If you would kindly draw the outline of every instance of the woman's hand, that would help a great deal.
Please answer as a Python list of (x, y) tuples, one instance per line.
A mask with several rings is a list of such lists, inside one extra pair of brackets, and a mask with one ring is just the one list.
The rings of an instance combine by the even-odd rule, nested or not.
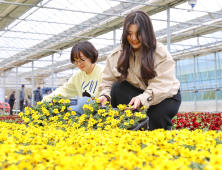
[(101, 104), (104, 105), (105, 105), (105, 103), (107, 100), (108, 99), (104, 96), (102, 96), (97, 99), (99, 99)]
[(139, 98), (135, 97), (133, 98), (132, 98), (129, 104), (129, 105), (133, 105), (132, 108), (132, 110), (134, 110), (138, 108), (141, 104), (141, 102)]

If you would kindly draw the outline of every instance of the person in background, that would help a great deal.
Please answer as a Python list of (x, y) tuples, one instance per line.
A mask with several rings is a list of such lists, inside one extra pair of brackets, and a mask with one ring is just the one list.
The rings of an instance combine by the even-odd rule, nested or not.
[(33, 106), (32, 105), (32, 103), (30, 102), (32, 102), (31, 98), (32, 100), (31, 95), (28, 95), (28, 101), (29, 99), (28, 106), (29, 107)]
[(51, 90), (49, 90), (48, 89), (47, 94), (51, 94)]
[(24, 108), (29, 106), (28, 98), (27, 100), (26, 98), (24, 104), (23, 102), (24, 105), (23, 106)]
[(8, 103), (9, 103), (9, 101), (8, 96), (5, 96), (5, 102)]
[(140, 109), (142, 106), (146, 106), (149, 119), (149, 130), (153, 130), (163, 128), (166, 130), (171, 130), (172, 124), (172, 119), (177, 113), (181, 104), (180, 83), (178, 79), (176, 78), (174, 73), (175, 67), (175, 63), (171, 55), (164, 45), (158, 42), (157, 42), (151, 20), (145, 12), (141, 11), (133, 11), (125, 18), (122, 37), (122, 44), (111, 52), (110, 56), (107, 57), (106, 64), (102, 77), (101, 84), (99, 88), (100, 94), (100, 98), (101, 104), (109, 100), (114, 108), (119, 104), (127, 104), (132, 106), (132, 110)]
[(22, 112), (23, 111), (25, 102), (26, 102), (25, 97), (25, 91), (24, 90), (25, 86), (26, 85), (22, 84), (19, 96), (20, 106), (20, 112)]
[(35, 104), (40, 101), (42, 101), (43, 97), (42, 99), (42, 95), (41, 88), (39, 87), (35, 90), (34, 91), (34, 100)]
[(15, 92), (14, 90), (10, 96), (9, 100), (10, 110), (10, 115), (13, 115), (12, 110), (13, 110), (14, 102), (16, 102), (15, 96)]
[(66, 83), (62, 86), (58, 88), (50, 94), (44, 97), (43, 100), (50, 101), (52, 100), (52, 97), (61, 94), (60, 98), (68, 99), (72, 98), (78, 95), (82, 98), (79, 99), (79, 105), (73, 106), (71, 106), (72, 110), (76, 112), (77, 116), (81, 116), (84, 112), (82, 106), (83, 108), (83, 105), (89, 103), (87, 102), (91, 100), (91, 97), (96, 97), (96, 99), (99, 95), (99, 93), (98, 88), (100, 84), (103, 67), (97, 64), (95, 64), (98, 58), (98, 52), (92, 44), (88, 41), (81, 41), (83, 42), (79, 42), (73, 46), (70, 57), (71, 63), (75, 64), (79, 69), (79, 70), (74, 73), (67, 83)]

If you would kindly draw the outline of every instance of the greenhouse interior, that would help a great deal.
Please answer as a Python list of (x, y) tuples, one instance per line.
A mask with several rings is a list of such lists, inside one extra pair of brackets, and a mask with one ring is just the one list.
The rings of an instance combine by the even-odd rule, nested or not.
[(222, 0), (0, 0), (0, 170), (222, 170)]
[[(98, 51), (99, 57), (96, 64), (105, 67), (106, 59), (113, 49), (121, 44), (124, 18), (132, 11), (139, 10), (146, 12), (150, 17), (153, 25), (157, 41), (165, 45), (175, 61), (175, 76), (180, 82), (180, 89), (182, 97), (182, 101), (179, 112), (200, 111), (218, 112), (222, 110), (222, 0), (113, 0), (4, 0), (0, 0), (0, 101), (5, 102), (5, 96), (9, 97), (15, 91), (15, 98), (18, 101), (21, 85), (25, 85), (25, 96), (32, 106), (33, 101), (33, 97), (28, 99), (28, 95), (32, 96), (32, 92), (38, 87), (41, 87), (43, 96), (54, 91), (58, 87), (63, 86), (78, 69), (78, 67), (70, 62), (70, 54), (72, 46), (78, 42), (86, 40), (92, 43)], [(19, 106), (19, 102), (15, 103), (13, 110), (18, 114)], [(73, 96), (78, 101), (78, 96)], [(5, 106), (0, 109), (5, 110)]]

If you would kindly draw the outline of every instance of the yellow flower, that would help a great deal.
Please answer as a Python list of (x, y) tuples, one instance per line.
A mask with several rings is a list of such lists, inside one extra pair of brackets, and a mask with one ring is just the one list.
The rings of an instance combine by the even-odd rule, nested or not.
[(58, 109), (54, 109), (53, 112), (57, 114), (58, 113), (59, 113)]
[(74, 116), (77, 114), (75, 113), (77, 112), (73, 111), (70, 113)]
[(71, 100), (67, 99), (66, 98), (65, 103), (70, 103), (70, 101)]
[(38, 104), (36, 105), (41, 105), (43, 103), (40, 101), (36, 103)]
[(100, 109), (96, 112), (100, 115), (105, 112), (105, 109)]
[(54, 120), (57, 121), (58, 120), (58, 116), (54, 116)]
[(95, 97), (96, 103), (100, 103), (100, 101), (97, 97), (96, 99)]
[(141, 110), (146, 109), (148, 108), (146, 106), (142, 106), (141, 109)]
[(71, 118), (68, 122), (68, 124), (71, 124), (72, 122)]
[(105, 105), (109, 104), (109, 101), (107, 101), (104, 103)]
[(125, 116), (123, 114), (121, 117), (120, 115), (120, 120), (124, 119)]
[(21, 118), (23, 116), (23, 112), (21, 112), (18, 114)]
[(25, 110), (25, 115), (29, 115), (30, 113), (28, 109), (26, 112)]
[(56, 96), (61, 96), (61, 94), (59, 94)]
[(130, 124), (126, 122), (125, 123), (124, 121), (124, 125), (127, 126)]
[(64, 111), (66, 107), (64, 106), (62, 106), (61, 111), (62, 113)]
[(64, 103), (66, 101), (64, 99), (60, 99), (59, 102), (60, 103)]
[(90, 107), (89, 109), (92, 113), (93, 111), (93, 107)]
[(68, 117), (70, 116), (70, 113), (68, 112), (64, 115)]
[(130, 121), (130, 124), (134, 124), (134, 120), (132, 118)]
[(26, 117), (24, 119), (25, 124), (26, 123), (28, 123), (30, 119)]
[(84, 104), (83, 108), (82, 106), (83, 110), (85, 110), (89, 107), (88, 106), (87, 104)]
[(142, 117), (140, 118), (146, 118), (146, 115), (144, 114), (140, 116)]
[(29, 109), (30, 108), (26, 107), (24, 109), (25, 111)]
[(136, 112), (135, 115), (137, 117), (141, 117), (142, 116), (141, 112)]
[(110, 130), (112, 127), (109, 125), (108, 124), (105, 128), (105, 130)]
[(131, 110), (125, 110), (126, 115), (127, 117), (131, 117), (132, 115), (132, 114)]
[(119, 104), (117, 107), (121, 110), (124, 110), (126, 107), (126, 105)]

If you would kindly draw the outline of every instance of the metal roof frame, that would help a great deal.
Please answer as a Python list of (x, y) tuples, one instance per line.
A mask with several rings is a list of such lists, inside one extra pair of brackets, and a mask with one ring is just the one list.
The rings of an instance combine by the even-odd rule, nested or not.
[[(122, 25), (127, 12), (134, 8), (142, 10), (148, 13), (150, 16), (159, 12), (166, 10), (168, 7), (179, 10), (188, 10), (176, 7), (176, 6), (187, 1), (188, 0), (173, 0), (157, 1), (153, 4), (148, 4), (141, 0), (136, 1), (110, 0), (112, 1), (122, 2), (115, 7), (115, 15), (112, 7), (103, 13), (89, 12), (91, 11), (72, 10), (35, 5), (2, 1), (0, 3), (12, 5), (32, 7), (61, 10), (97, 14), (96, 16), (85, 21), (79, 24), (68, 24), (73, 26), (73, 27), (59, 34), (55, 34), (28, 32), (31, 34), (40, 34), (52, 36), (51, 38), (47, 39), (42, 42), (22, 51), (11, 57), (0, 62), (0, 64), (4, 64), (5, 67), (0, 67), (0, 73), (15, 67), (19, 67), (25, 64), (39, 59), (57, 52), (65, 53), (65, 49), (70, 47), (75, 43), (82, 40), (99, 39), (98, 36), (110, 31), (120, 28)], [(214, 12), (196, 10), (192, 10), (198, 12), (204, 12), (208, 14), (185, 22), (175, 21), (169, 21), (177, 24), (170, 27), (172, 33), (170, 37), (171, 43), (175, 43), (195, 37), (203, 37), (207, 34), (222, 30), (222, 10)], [(199, 48), (191, 45), (186, 45), (192, 47), (179, 51), (178, 49), (177, 53), (172, 53), (175, 59), (185, 59), (195, 55), (198, 56), (211, 52), (220, 51), (222, 48), (220, 44), (212, 43), (212, 47), (203, 46)], [(77, 68), (71, 64), (69, 60), (64, 60), (54, 64), (54, 74), (69, 69)], [(167, 41), (167, 34), (166, 36), (167, 29), (162, 29), (155, 32), (160, 41), (165, 44)], [(43, 77), (51, 75), (50, 65), (44, 67), (50, 70), (45, 70), (41, 75), (42, 69), (38, 68), (34, 71), (35, 77), (43, 76)], [(28, 19), (17, 19), (21, 21), (27, 21), (52, 23), (59, 24), (67, 24), (65, 23), (50, 22), (42, 20), (41, 21)], [(114, 48), (110, 45), (99, 50), (99, 52), (107, 53)], [(29, 77), (30, 72), (25, 72), (18, 75), (23, 77), (24, 76)], [(8, 21), (14, 20), (17, 18), (7, 17), (0, 17), (0, 19), (8, 19)], [(99, 58), (99, 61), (104, 61), (107, 55), (106, 53)], [(15, 31), (3, 28), (2, 31), (9, 32), (23, 32), (21, 31)], [(152, 19), (152, 20), (168, 22), (167, 20), (159, 19)], [(14, 38), (5, 36), (7, 37), (1, 36), (4, 38)], [(195, 48), (199, 51), (194, 52)], [(59, 67), (63, 66), (63, 68)]]
[[(119, 28), (121, 27), (124, 20), (123, 16), (116, 18), (111, 18), (114, 16), (121, 16), (119, 15), (108, 15), (107, 13), (111, 11), (113, 12), (113, 9), (109, 9), (102, 14), (100, 15), (105, 15), (104, 19), (102, 24), (107, 26), (107, 23), (109, 18), (109, 22), (108, 24), (111, 28), (93, 28), (86, 32), (86, 30), (83, 31), (79, 29), (75, 26), (74, 27), (63, 32), (64, 35), (65, 34), (69, 36), (70, 43), (58, 43), (54, 45), (49, 49), (62, 50), (71, 46), (76, 42), (77, 42), (83, 39), (79, 37), (70, 38), (71, 36), (69, 35), (73, 35), (73, 33), (77, 34), (81, 34), (79, 33), (82, 32), (81, 36), (93, 38), (91, 35), (95, 35), (93, 37), (95, 37), (105, 33), (114, 29), (115, 26), (115, 28)], [(26, 51), (28, 50), (24, 50), (25, 53), (20, 52), (22, 53), (16, 54), (14, 58), (13, 56), (13, 62), (12, 63), (12, 59), (5, 59), (4, 61), (0, 62), (0, 64), (5, 64), (9, 63), (10, 65), (12, 64), (16, 66), (19, 66), (24, 64), (28, 62), (23, 62), (14, 60), (16, 58), (19, 56), (23, 56), (18, 58), (26, 59), (24, 58), (31, 59), (38, 59), (49, 55), (53, 53), (54, 52), (45, 52), (45, 54), (37, 52), (39, 54), (32, 56), (34, 55), (27, 55)], [(163, 7), (158, 7), (158, 9), (154, 9), (157, 7), (151, 6), (153, 7), (147, 6), (140, 8), (140, 9), (152, 14), (153, 13), (157, 13), (155, 12), (166, 10), (166, 4), (171, 4), (171, 6), (174, 6), (184, 2), (184, 0), (167, 0), (163, 2), (157, 2)], [(57, 37), (53, 37), (46, 40), (41, 43), (36, 45), (31, 48), (37, 48), (44, 49), (49, 43), (51, 39), (57, 39), (55, 40), (63, 39), (65, 38), (60, 36), (62, 35), (59, 34), (55, 36)], [(119, 12), (123, 13), (125, 11), (135, 7), (139, 5), (135, 4), (128, 5), (127, 9), (121, 2), (115, 9), (118, 14), (118, 10), (119, 8)], [(92, 20), (97, 26), (99, 19), (101, 22), (102, 18), (101, 16), (96, 16), (84, 22), (83, 24), (87, 24), (89, 23), (93, 24)], [(0, 71), (5, 71), (9, 69), (7, 68), (5, 69), (0, 69)], [(32, 6), (34, 5), (30, 5), (28, 6)], [(33, 53), (36, 51), (32, 51)]]

